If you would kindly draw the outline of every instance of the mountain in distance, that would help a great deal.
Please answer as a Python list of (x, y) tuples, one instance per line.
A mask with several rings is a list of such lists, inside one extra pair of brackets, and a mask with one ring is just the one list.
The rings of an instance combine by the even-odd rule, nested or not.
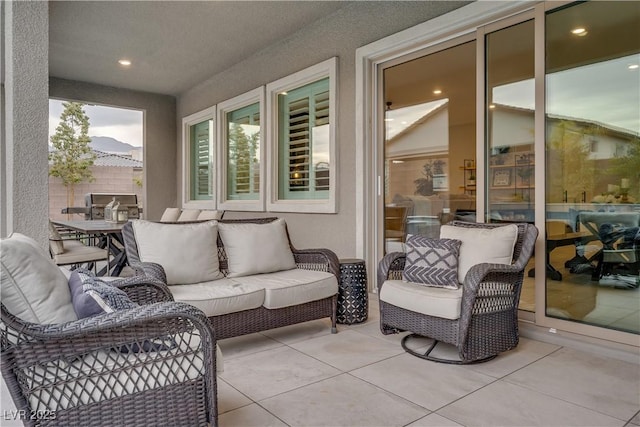
[(111, 137), (99, 136), (92, 136), (90, 146), (94, 150), (111, 153), (128, 153), (132, 151), (140, 148), (127, 143), (122, 142), (116, 139)]

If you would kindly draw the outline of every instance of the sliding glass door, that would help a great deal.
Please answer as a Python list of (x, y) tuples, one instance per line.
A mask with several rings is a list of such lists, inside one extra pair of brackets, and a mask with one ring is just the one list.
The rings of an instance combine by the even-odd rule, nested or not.
[(545, 38), (546, 52), (545, 76), (546, 90), (546, 158), (547, 164), (546, 199), (547, 255), (550, 261), (546, 281), (546, 316), (640, 334), (640, 276), (640, 109), (640, 4), (636, 2), (589, 2), (551, 11), (547, 14)]
[(575, 2), (554, 8), (555, 4), (539, 3), (510, 16), (468, 29), (463, 37), (431, 41), (424, 49), (381, 65), (382, 93), (378, 107), (384, 119), (384, 141), (376, 155), (384, 156), (379, 165), (384, 201), (384, 252), (403, 250), (406, 236), (418, 233), (438, 237), (440, 225), (454, 218), (500, 223), (519, 222), (535, 223), (541, 234), (535, 257), (526, 268), (519, 309), (535, 313), (526, 317), (540, 325), (630, 343), (640, 329), (640, 2)]

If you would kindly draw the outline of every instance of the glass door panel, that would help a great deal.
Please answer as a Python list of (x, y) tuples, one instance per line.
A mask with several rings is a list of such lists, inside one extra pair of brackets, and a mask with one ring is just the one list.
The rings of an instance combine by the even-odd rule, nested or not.
[[(531, 20), (487, 34), (485, 38), (486, 90), (485, 114), (486, 120), (486, 201), (488, 222), (534, 222), (534, 198), (535, 194), (534, 166), (535, 162), (534, 149), (534, 109), (535, 105), (534, 80), (534, 22)], [(519, 308), (525, 310), (535, 312), (534, 262), (532, 258), (526, 270), (529, 274), (525, 277)]]
[(640, 333), (639, 291), (640, 245), (640, 115), (640, 2), (586, 2), (555, 10), (546, 15), (546, 53), (546, 188), (547, 254), (550, 271), (546, 280), (546, 316), (574, 321), (634, 333)]
[(407, 234), (420, 234), (438, 238), (440, 225), (457, 215), (475, 221), (475, 167), (476, 137), (475, 103), (476, 85), (475, 78), (476, 42), (471, 41), (384, 69), (385, 133), (384, 155), (385, 159), (384, 199), (385, 205), (385, 252), (403, 251)]

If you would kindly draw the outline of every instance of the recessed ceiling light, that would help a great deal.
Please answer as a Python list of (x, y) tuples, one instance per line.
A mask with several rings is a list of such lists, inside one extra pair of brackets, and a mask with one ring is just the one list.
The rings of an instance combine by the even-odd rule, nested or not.
[(390, 122), (395, 120), (392, 118), (385, 118), (384, 121), (386, 122)]
[(628, 66), (628, 69), (633, 70), (640, 68), (638, 64), (632, 64)]
[(489, 107), (491, 109), (495, 109), (495, 105), (494, 104), (490, 104)]
[(118, 60), (118, 63), (123, 66), (129, 66), (133, 63), (130, 60), (126, 59), (122, 59)]
[(442, 93), (442, 90), (438, 89), (437, 89), (433, 91), (433, 94), (438, 95)]
[(571, 29), (571, 33), (577, 36), (583, 36), (587, 35), (587, 31), (586, 29), (582, 27), (579, 27), (572, 30)]

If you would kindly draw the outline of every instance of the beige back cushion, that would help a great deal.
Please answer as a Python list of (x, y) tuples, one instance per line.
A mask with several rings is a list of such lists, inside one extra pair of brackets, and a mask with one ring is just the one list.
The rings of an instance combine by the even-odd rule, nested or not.
[(26, 321), (41, 324), (54, 324), (77, 320), (71, 299), (67, 278), (33, 239), (18, 233), (13, 233), (11, 237), (0, 240), (0, 262), (1, 300), (9, 312)]
[(199, 214), (197, 218), (199, 220), (217, 220), (221, 219), (223, 211), (213, 210), (202, 210)]
[(184, 209), (177, 220), (179, 222), (181, 222), (196, 221), (202, 210), (198, 209)]
[(166, 208), (160, 220), (162, 222), (176, 222), (180, 216), (181, 212), (181, 208)]
[(464, 278), (471, 267), (477, 264), (484, 263), (511, 264), (514, 250), (518, 235), (518, 229), (516, 224), (509, 225), (493, 228), (473, 228), (459, 227), (448, 225), (442, 225), (440, 232), (440, 238), (456, 239), (461, 240), (461, 244), (458, 262), (458, 279), (460, 283), (464, 283)]
[(143, 220), (133, 220), (132, 224), (139, 255), (141, 261), (158, 263), (165, 269), (168, 285), (190, 284), (214, 280), (224, 277), (219, 270), (217, 246), (218, 221), (208, 221), (199, 223), (181, 224), (166, 224), (151, 222)]
[(237, 277), (293, 269), (296, 265), (289, 243), (284, 219), (278, 219), (272, 222), (264, 224), (246, 223), (219, 223), (220, 234), (228, 260), (228, 277)]

